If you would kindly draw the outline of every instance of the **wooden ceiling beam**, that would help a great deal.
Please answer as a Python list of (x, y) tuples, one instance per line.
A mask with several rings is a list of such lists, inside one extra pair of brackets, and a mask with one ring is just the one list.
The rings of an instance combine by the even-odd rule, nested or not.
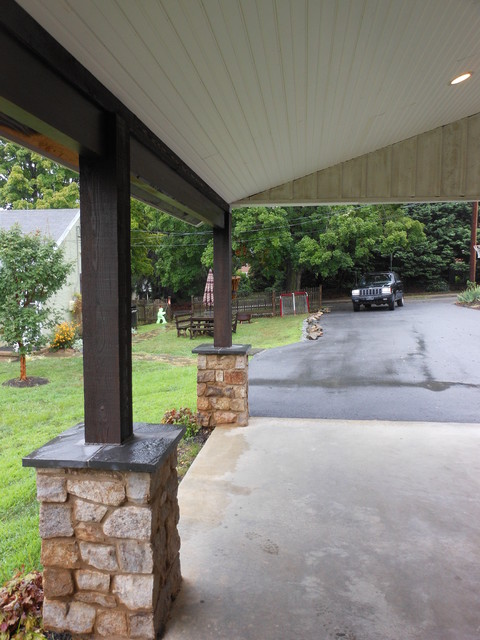
[(0, 136), (25, 147), (37, 153), (63, 165), (77, 172), (79, 171), (79, 157), (78, 153), (64, 146), (48, 137), (37, 132), (13, 120), (0, 113)]

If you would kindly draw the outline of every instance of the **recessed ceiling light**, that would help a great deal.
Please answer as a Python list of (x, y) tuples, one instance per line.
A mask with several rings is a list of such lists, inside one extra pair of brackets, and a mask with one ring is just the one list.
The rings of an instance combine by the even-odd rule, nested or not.
[(450, 81), (450, 85), (455, 85), (460, 83), (466, 80), (472, 76), (472, 72), (466, 72)]

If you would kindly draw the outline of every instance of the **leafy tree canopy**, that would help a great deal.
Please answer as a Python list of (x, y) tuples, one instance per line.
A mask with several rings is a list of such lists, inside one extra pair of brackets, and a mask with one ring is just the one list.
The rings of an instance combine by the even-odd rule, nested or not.
[(158, 225), (158, 221), (161, 215), (157, 210), (136, 200), (131, 199), (131, 255), (132, 289), (140, 293), (151, 288), (151, 283), (155, 278), (155, 269), (156, 253), (159, 249), (161, 245), (163, 234), (157, 231)]
[(208, 251), (208, 244), (212, 237), (212, 229), (203, 225), (199, 228), (194, 227), (163, 213), (159, 213), (156, 223), (156, 228), (163, 233), (161, 245), (156, 253), (155, 274), (162, 286), (174, 293), (180, 293), (183, 298), (191, 295), (200, 293), (204, 289), (208, 268), (204, 263), (209, 263), (207, 258), (202, 261), (203, 252)]
[(13, 143), (0, 139), (0, 207), (6, 209), (74, 208), (79, 206), (79, 198), (78, 175), (72, 171), (58, 165), (52, 161)]
[(284, 289), (298, 290), (304, 266), (300, 263), (300, 252), (299, 241), (307, 235), (317, 234), (325, 228), (326, 213), (319, 207), (249, 207), (233, 211), (233, 236), (232, 240), (235, 257), (235, 268), (247, 263), (251, 266), (250, 278), (253, 282), (253, 288), (260, 289), (270, 287), (280, 290)]
[[(373, 268), (387, 268), (391, 262), (406, 281), (411, 280), (424, 288), (441, 289), (466, 278), (468, 273), (471, 203), (436, 203), (432, 204), (319, 207), (251, 207), (234, 210), (232, 216), (232, 238), (234, 271), (247, 262), (250, 266), (249, 286), (254, 289), (298, 290), (303, 286), (321, 281), (333, 288), (342, 288), (351, 283), (356, 273)], [(131, 200), (132, 247), (132, 286), (139, 293), (148, 292), (155, 296), (175, 294), (182, 298), (202, 293), (208, 268), (213, 267), (213, 245), (211, 228), (205, 225), (195, 228), (139, 202)], [(0, 208), (66, 208), (79, 206), (78, 177), (75, 173), (12, 143), (0, 140)]]
[(429, 290), (447, 290), (450, 285), (460, 285), (465, 284), (469, 270), (470, 242), (470, 228), (472, 212), (472, 203), (430, 203), (410, 205), (404, 205), (403, 209), (410, 218), (423, 224), (425, 229), (425, 238), (418, 244), (413, 247), (406, 247), (397, 252), (395, 257), (397, 266), (403, 278), (413, 280), (422, 288)]
[(19, 226), (15, 226), (8, 230), (0, 230), (0, 326), (3, 331), (2, 339), (9, 345), (17, 349), (21, 357), (21, 379), (26, 379), (25, 356), (45, 343), (47, 339), (45, 330), (53, 326), (55, 319), (49, 303), (51, 296), (61, 288), (72, 268), (70, 264), (66, 263), (62, 249), (58, 248), (55, 242), (39, 234), (23, 234)]
[(425, 239), (422, 223), (406, 216), (400, 207), (381, 208), (376, 206), (365, 206), (361, 207), (336, 207), (330, 210), (327, 224), (324, 232), (316, 236), (308, 235), (299, 241), (300, 263), (325, 279), (337, 277), (341, 280), (351, 278), (353, 273), (371, 269), (379, 257), (390, 257), (401, 249), (412, 247)]
[(292, 240), (289, 227), (287, 212), (282, 208), (248, 207), (233, 212), (233, 248), (239, 262), (251, 264), (252, 275), (267, 282), (275, 282), (279, 274), (283, 272), (282, 266), (291, 246)]

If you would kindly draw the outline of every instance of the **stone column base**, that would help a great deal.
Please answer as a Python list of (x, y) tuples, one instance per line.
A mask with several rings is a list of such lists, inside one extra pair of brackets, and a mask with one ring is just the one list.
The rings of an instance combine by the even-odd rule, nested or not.
[(248, 422), (248, 352), (251, 345), (234, 345), (228, 348), (217, 348), (210, 345), (201, 345), (192, 351), (198, 355), (197, 388), (197, 409), (203, 426), (246, 426)]
[(122, 445), (84, 445), (83, 440), (83, 425), (77, 425), (23, 460), (25, 466), (37, 466), (37, 496), (40, 502), (40, 535), (42, 539), (42, 562), (44, 566), (44, 625), (47, 630), (71, 633), (73, 637), (100, 639), (108, 638), (154, 640), (163, 632), (172, 601), (180, 589), (181, 578), (179, 553), (180, 541), (177, 529), (179, 514), (177, 498), (176, 446), (184, 430), (161, 425), (136, 425), (133, 439)]

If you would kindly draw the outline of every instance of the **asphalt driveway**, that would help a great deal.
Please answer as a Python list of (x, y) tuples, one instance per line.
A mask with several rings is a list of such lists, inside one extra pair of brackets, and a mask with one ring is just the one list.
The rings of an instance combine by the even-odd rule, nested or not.
[(460, 422), (478, 422), (480, 417), (480, 311), (455, 306), (455, 297), (426, 300), (405, 300), (405, 306), (392, 312), (385, 307), (353, 313), (351, 304), (332, 305), (332, 313), (322, 317), (324, 336), (318, 340), (299, 343), (262, 352), (251, 358), (249, 366), (249, 398), (251, 415), (278, 417)]

